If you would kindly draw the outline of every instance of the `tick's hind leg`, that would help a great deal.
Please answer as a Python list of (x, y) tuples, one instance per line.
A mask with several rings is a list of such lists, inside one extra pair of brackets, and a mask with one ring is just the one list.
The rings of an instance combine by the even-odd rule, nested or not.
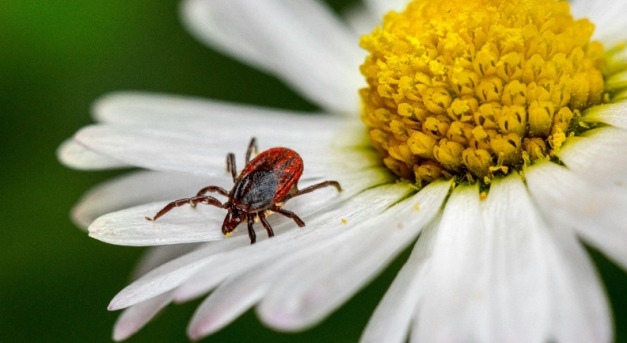
[(148, 221), (156, 221), (157, 219), (176, 207), (179, 207), (188, 204), (193, 207), (200, 203), (204, 203), (210, 205), (216, 206), (224, 209), (224, 205), (221, 202), (214, 198), (209, 196), (195, 196), (197, 197), (185, 198), (173, 201), (168, 204), (156, 214), (153, 218), (145, 217)]
[(246, 152), (245, 159), (245, 163), (247, 166), (250, 161), (251, 155), (254, 153), (252, 152), (257, 153), (258, 151), (256, 139), (255, 137), (252, 137)]
[(268, 234), (268, 237), (273, 237), (274, 235), (273, 229), (267, 221), (265, 214), (262, 212), (258, 214), (258, 216), (262, 224), (266, 230)]
[(201, 196), (209, 192), (216, 192), (220, 194), (228, 197), (229, 194), (228, 191), (227, 191), (221, 187), (215, 186), (208, 186), (204, 188), (203, 188), (197, 192), (197, 196)]
[(297, 196), (303, 195), (304, 194), (309, 193), (315, 190), (326, 187), (331, 186), (335, 187), (340, 193), (342, 190), (341, 186), (340, 186), (339, 182), (335, 181), (324, 181), (317, 184), (307, 187), (292, 194), (288, 194), (285, 199), (284, 201), (286, 201)]
[[(216, 186), (208, 186), (198, 191), (196, 196), (199, 197), (209, 192), (216, 192), (223, 195), (228, 197), (229, 193), (224, 189), (220, 187)], [(196, 203), (190, 203), (190, 207), (194, 208), (196, 207)]]
[(275, 212), (279, 213), (285, 216), (294, 220), (299, 227), (304, 227), (305, 223), (294, 213), (290, 211), (285, 210), (277, 206), (274, 206), (271, 210)]

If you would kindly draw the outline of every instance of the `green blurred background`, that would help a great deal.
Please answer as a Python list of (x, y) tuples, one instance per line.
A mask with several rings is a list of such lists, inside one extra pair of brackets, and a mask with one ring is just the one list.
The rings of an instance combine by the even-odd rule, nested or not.
[[(64, 1), (21, 0), (0, 2), (0, 178), (1, 182), (0, 225), (0, 342), (108, 342), (117, 313), (107, 312), (106, 306), (115, 293), (127, 284), (129, 274), (143, 249), (106, 245), (90, 238), (70, 222), (68, 212), (80, 195), (90, 187), (112, 176), (115, 172), (82, 172), (66, 169), (57, 162), (55, 152), (58, 145), (81, 127), (90, 123), (89, 106), (100, 95), (117, 90), (140, 90), (190, 95), (283, 108), (308, 110), (315, 108), (276, 80), (204, 47), (185, 32), (178, 18), (178, 2), (169, 0), (118, 0)], [(277, 333), (263, 327), (251, 311), (225, 329), (205, 340), (224, 342), (268, 341), (279, 342), (353, 342), (357, 340), (371, 313), (400, 265), (398, 260), (391, 268), (321, 325), (303, 333), (293, 334)], [(185, 327), (199, 301), (171, 306), (128, 342), (186, 342)], [(613, 302), (619, 341), (627, 343), (627, 275), (592, 251)], [(353, 1), (339, 0), (328, 2), (336, 10), (341, 11)]]

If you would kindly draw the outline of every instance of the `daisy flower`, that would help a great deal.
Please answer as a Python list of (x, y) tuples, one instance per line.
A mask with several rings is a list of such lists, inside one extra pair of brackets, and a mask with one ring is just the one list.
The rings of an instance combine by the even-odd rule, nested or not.
[[(109, 310), (125, 309), (114, 328), (114, 338), (121, 341), (136, 332), (167, 304), (206, 296), (191, 320), (187, 334), (194, 340), (212, 334), (252, 307), (268, 327), (291, 332), (315, 326), (368, 283), (407, 247), (413, 250), (372, 316), (361, 338), (365, 342), (437, 341), (606, 342), (613, 340), (612, 318), (603, 287), (583, 244), (593, 247), (627, 270), (627, 189), (627, 53), (623, 45), (627, 35), (627, 3), (619, 1), (467, 0), (364, 1), (340, 19), (319, 1), (186, 0), (181, 7), (185, 24), (195, 36), (212, 47), (277, 76), (321, 108), (321, 114), (307, 115), (177, 96), (135, 93), (111, 94), (94, 104), (95, 124), (80, 130), (59, 149), (60, 160), (72, 167), (89, 170), (132, 167), (141, 169), (101, 185), (88, 192), (73, 210), (74, 219), (96, 239), (113, 244), (154, 247), (137, 267), (136, 280), (112, 299)], [(145, 220), (171, 200), (192, 195), (205, 185), (233, 186), (223, 160), (227, 152), (237, 152), (240, 167), (245, 146), (254, 135), (262, 149), (280, 145), (296, 150), (306, 162), (300, 188), (327, 179), (340, 181), (342, 194), (329, 187), (286, 202), (285, 208), (298, 214), (307, 223), (304, 229), (282, 215), (269, 217), (277, 235), (270, 240), (260, 231), (257, 243), (251, 245), (244, 229), (225, 239), (220, 229), (226, 211), (211, 206), (179, 207), (153, 223)]]

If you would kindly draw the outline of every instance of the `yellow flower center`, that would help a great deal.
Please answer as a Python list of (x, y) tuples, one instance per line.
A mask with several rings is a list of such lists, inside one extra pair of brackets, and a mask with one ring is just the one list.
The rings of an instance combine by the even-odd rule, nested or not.
[(604, 78), (599, 68), (604, 51), (601, 43), (589, 41), (595, 28), (587, 19), (573, 20), (567, 1), (537, 0), (413, 0), (402, 13), (391, 12), (386, 15), (382, 26), (362, 38), (360, 45), (370, 53), (361, 68), (369, 87), (360, 90), (363, 106), (362, 119), (368, 129), (371, 140), (383, 155), (383, 163), (401, 178), (415, 178), (419, 186), (442, 177), (489, 183), (493, 177), (541, 159), (553, 157), (568, 136), (580, 131), (580, 111), (601, 102), (604, 88)]

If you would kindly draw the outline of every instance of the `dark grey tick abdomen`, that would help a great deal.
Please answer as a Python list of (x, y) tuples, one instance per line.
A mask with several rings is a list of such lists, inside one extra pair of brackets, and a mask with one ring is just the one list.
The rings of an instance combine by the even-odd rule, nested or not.
[(249, 211), (264, 210), (272, 206), (274, 198), (276, 194), (279, 183), (279, 180), (273, 172), (268, 170), (255, 170), (245, 175), (235, 186), (235, 190), (232, 198), (238, 203), (249, 207)]

